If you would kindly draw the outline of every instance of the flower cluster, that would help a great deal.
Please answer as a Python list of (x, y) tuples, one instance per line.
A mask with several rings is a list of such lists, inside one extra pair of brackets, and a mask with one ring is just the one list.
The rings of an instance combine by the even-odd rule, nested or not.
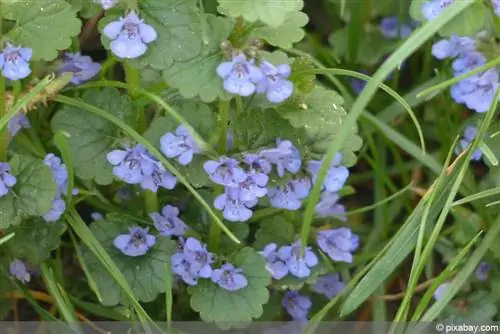
[(94, 77), (101, 69), (101, 64), (93, 62), (93, 60), (88, 56), (81, 55), (79, 52), (75, 53), (70, 53), (66, 52), (64, 56), (63, 63), (59, 69), (59, 73), (68, 73), (68, 72), (73, 74), (71, 81), (74, 85), (78, 85), (87, 81)]
[(311, 268), (318, 264), (318, 259), (310, 247), (305, 248), (304, 256), (301, 256), (301, 244), (299, 240), (290, 245), (283, 246), (278, 249), (277, 245), (273, 243), (268, 244), (260, 254), (266, 259), (266, 268), (271, 274), (274, 279), (280, 279), (284, 277), (289, 273), (300, 278), (308, 277), (311, 272)]
[[(66, 209), (66, 205), (63, 199), (63, 194), (66, 194), (68, 185), (68, 173), (66, 165), (62, 163), (61, 159), (53, 154), (54, 153), (50, 153), (45, 156), (44, 160), (44, 164), (50, 167), (52, 172), (53, 178), (56, 183), (58, 187), (56, 193), (52, 202), (52, 207), (47, 213), (43, 215), (43, 219), (47, 222), (53, 222), (58, 220), (62, 215)], [(78, 192), (78, 189), (74, 188), (72, 192), (75, 196)]]
[(0, 163), (0, 197), (2, 197), (8, 194), (10, 189), (15, 186), (15, 185), (17, 181), (16, 177), (11, 174), (10, 173), (10, 168), (8, 164), (9, 163)]
[(227, 61), (223, 62), (217, 67), (216, 72), (219, 77), (223, 79), (223, 84), (224, 88), (227, 92), (245, 97), (255, 93), (264, 94), (270, 103), (280, 103), (286, 100), (292, 95), (294, 87), (292, 82), (288, 78), (291, 73), (291, 67), (287, 64), (283, 64), (276, 66), (266, 61), (261, 61), (257, 67), (254, 59), (248, 60), (244, 54), (240, 53), (233, 56), (231, 61)]
[[(214, 207), (222, 211), (225, 219), (235, 222), (245, 222), (253, 215), (251, 208), (258, 204), (258, 199), (268, 195), (270, 206), (288, 210), (298, 210), (301, 206), (302, 202), (309, 194), (312, 187), (312, 183), (316, 182), (318, 172), (322, 162), (314, 160), (308, 161), (307, 166), (308, 175), (301, 174), (302, 160), (299, 151), (290, 141), (277, 139), (277, 147), (264, 149), (256, 153), (244, 153), (242, 159), (245, 167), (240, 166), (240, 161), (226, 156), (220, 157), (218, 161), (208, 160), (203, 166), (213, 183), (225, 186), (225, 191), (214, 200)], [(324, 191), (320, 201), (316, 207), (317, 214), (322, 217), (333, 216), (345, 221), (345, 210), (343, 206), (337, 203), (339, 196), (335, 193), (343, 187), (349, 175), (348, 169), (340, 164), (342, 159), (342, 154), (337, 154), (329, 170), (322, 187)], [(279, 177), (284, 177), (287, 172), (293, 176), (285, 182), (278, 183), (273, 185), (268, 185), (269, 178), (268, 174), (273, 170), (274, 165)]]
[(176, 274), (188, 285), (196, 285), (199, 278), (210, 278), (216, 284), (222, 288), (229, 291), (235, 291), (246, 287), (248, 283), (246, 277), (242, 274), (243, 270), (229, 263), (225, 263), (219, 269), (213, 269), (212, 265), (214, 262), (214, 255), (207, 250), (205, 245), (195, 238), (190, 237), (182, 243), (182, 250), (172, 256), (172, 271)]
[(131, 59), (138, 58), (147, 52), (147, 44), (151, 43), (157, 39), (157, 35), (156, 31), (152, 26), (145, 23), (137, 15), (134, 11), (130, 11), (125, 17), (121, 17), (118, 21), (111, 22), (104, 27), (103, 32), (104, 35), (111, 40), (110, 47), (113, 54), (120, 58)]
[[(486, 71), (476, 74), (459, 82), (451, 87), (451, 96), (457, 103), (464, 104), (470, 109), (477, 111), (475, 112), (483, 113), (489, 110), (494, 98), (496, 90), (499, 84), (499, 76), (497, 68), (492, 68)], [(476, 50), (476, 41), (468, 37), (453, 36), (448, 39), (442, 40), (434, 44), (432, 48), (432, 53), (437, 59), (455, 58), (452, 64), (455, 76), (460, 76), (486, 63), (486, 57)]]
[(27, 76), (31, 74), (30, 64), (29, 63), (32, 57), (32, 49), (30, 48), (16, 47), (10, 44), (8, 44), (3, 50), (0, 54), (0, 69), (2, 69), (2, 75), (7, 78), (11, 80), (18, 80), (26, 78)]
[[(470, 146), (477, 133), (477, 129), (474, 125), (470, 125), (465, 128), (463, 137), (461, 138), (459, 142), (459, 146), (456, 147), (455, 152), (458, 155)], [(471, 160), (475, 161), (479, 161), (482, 157), (482, 152), (480, 149), (476, 149), (473, 153), (471, 157)]]
[(153, 192), (157, 192), (160, 187), (168, 189), (173, 189), (177, 181), (175, 177), (167, 171), (163, 165), (156, 159), (141, 145), (138, 144), (133, 147), (127, 147), (123, 150), (114, 150), (107, 154), (107, 160), (114, 166), (113, 170), (113, 174), (120, 179), (129, 184), (139, 184), (143, 189), (147, 189)]

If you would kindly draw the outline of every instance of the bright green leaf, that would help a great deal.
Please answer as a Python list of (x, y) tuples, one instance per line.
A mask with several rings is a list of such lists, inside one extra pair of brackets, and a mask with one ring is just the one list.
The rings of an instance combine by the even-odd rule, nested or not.
[[(305, 98), (304, 102), (298, 107), (292, 104), (284, 104), (277, 109), (282, 117), (288, 119), (293, 127), (306, 129), (307, 135), (307, 140), (304, 144), (312, 153), (324, 153), (327, 149), (332, 139), (342, 126), (346, 113), (342, 106), (343, 102), (343, 98), (334, 91), (317, 86)], [(362, 140), (357, 134), (357, 128), (353, 128), (350, 135), (344, 144), (342, 151), (344, 153), (343, 164), (350, 166), (354, 165), (356, 161), (354, 152), (360, 149), (362, 144)]]
[(270, 275), (265, 266), (265, 261), (263, 257), (251, 248), (243, 248), (228, 259), (236, 267), (241, 268), (248, 281), (248, 285), (246, 287), (233, 292), (225, 290), (209, 280), (200, 280), (198, 285), (188, 289), (191, 296), (191, 306), (195, 311), (199, 312), (202, 320), (208, 322), (215, 322), (220, 328), (227, 329), (231, 327), (244, 325), (253, 319), (261, 316), (263, 312), (263, 305), (269, 300), (269, 292), (266, 287), (270, 282)]
[(255, 29), (252, 35), (265, 40), (271, 45), (283, 48), (291, 48), (293, 44), (299, 42), (304, 38), (305, 34), (303, 27), (308, 23), (308, 16), (302, 12), (291, 12), (286, 14), (285, 21), (280, 25), (276, 27), (261, 25)]
[(51, 169), (44, 164), (42, 160), (27, 156), (16, 155), (11, 159), (9, 163), (12, 175), (16, 176), (17, 183), (9, 194), (0, 198), (0, 228), (4, 229), (12, 225), (17, 225), (25, 218), (32, 216), (40, 216), (48, 212), (52, 205), (52, 201), (56, 193), (57, 186), (53, 178)]
[(7, 232), (14, 232), (15, 236), (12, 241), (12, 243), (7, 244), (13, 256), (27, 261), (32, 264), (38, 264), (50, 257), (51, 252), (59, 246), (61, 236), (66, 230), (66, 226), (63, 221), (60, 221), (48, 223), (41, 218), (37, 218), (26, 221), (19, 225), (8, 229)]
[[(145, 255), (137, 257), (130, 257), (125, 255), (113, 245), (114, 238), (119, 235), (128, 233), (128, 228), (137, 225), (123, 217), (112, 215), (108, 215), (105, 220), (100, 220), (93, 223), (90, 227), (95, 236), (107, 252), (113, 259), (117, 267), (120, 269), (131, 288), (134, 295), (138, 300), (145, 302), (153, 301), (159, 294), (165, 292), (165, 276), (166, 272), (165, 267), (170, 265), (170, 258), (176, 247), (176, 243), (168, 238), (158, 236), (155, 244)], [(89, 271), (94, 278), (103, 299), (103, 304), (107, 306), (113, 306), (119, 303), (127, 304), (128, 298), (96, 257), (86, 247), (82, 247), (82, 252)]]
[(180, 93), (186, 98), (191, 98), (197, 96), (204, 102), (211, 102), (218, 98), (228, 99), (229, 94), (224, 91), (222, 79), (216, 74), (216, 69), (219, 64), (225, 60), (222, 53), (220, 46), (223, 41), (227, 40), (232, 30), (232, 22), (227, 18), (206, 14), (206, 29), (205, 36), (206, 40), (200, 53), (194, 57), (177, 61), (172, 63), (164, 69), (163, 76), (166, 83), (172, 87), (178, 88)]
[(8, 36), (18, 45), (33, 48), (33, 60), (44, 60), (49, 61), (55, 59), (60, 51), (68, 48), (71, 44), (71, 38), (79, 34), (81, 27), (81, 23), (76, 14), (77, 10), (65, 1), (61, 0), (24, 0), (19, 2), (2, 4), (3, 16), (9, 19), (15, 19), (17, 23), (13, 29), (8, 32)]
[[(106, 158), (107, 153), (114, 149), (115, 142), (119, 136), (119, 129), (110, 122), (98, 116), (76, 107), (64, 106), (52, 119), (52, 129), (55, 133), (60, 130), (65, 131), (70, 135), (68, 142), (76, 172), (77, 177), (87, 180), (92, 178), (99, 184), (105, 185), (109, 184), (113, 181), (112, 166), (108, 162)], [(93, 89), (86, 91), (83, 95), (82, 99), (86, 102), (95, 106), (101, 108), (122, 119), (131, 122), (135, 117), (133, 106), (130, 99), (126, 96), (121, 94), (117, 89), (111, 88), (105, 88), (103, 89)]]
[(236, 18), (242, 16), (246, 21), (253, 22), (259, 20), (272, 27), (277, 27), (284, 23), (288, 13), (294, 12), (303, 8), (303, 0), (254, 0), (250, 1), (246, 0), (218, 0), (219, 4), (219, 12), (226, 15)]

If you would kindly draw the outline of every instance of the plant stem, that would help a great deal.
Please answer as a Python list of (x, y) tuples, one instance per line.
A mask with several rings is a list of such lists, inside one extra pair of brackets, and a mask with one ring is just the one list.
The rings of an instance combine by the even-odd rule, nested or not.
[[(131, 98), (134, 99), (137, 97), (138, 93), (137, 93), (140, 87), (140, 73), (138, 69), (133, 68), (127, 63), (125, 63), (125, 73), (128, 91)], [(137, 124), (136, 128), (139, 133), (143, 133), (147, 128), (147, 122), (144, 108), (136, 108), (136, 116)]]
[[(8, 126), (5, 126), (0, 132), (0, 162), (7, 161), (7, 153), (9, 138)], [(0, 117), (2, 117), (9, 111), (6, 109), (5, 92), (5, 78), (2, 76), (0, 76)]]
[(157, 197), (155, 193), (149, 190), (145, 190), (144, 193), (144, 200), (146, 213), (149, 215), (150, 213), (157, 212), (158, 210), (158, 201)]
[[(228, 101), (219, 100), (219, 114), (218, 118), (219, 128), (218, 153), (223, 154), (227, 151), (227, 135), (229, 116), (229, 112), (230, 102)], [(213, 252), (217, 252), (219, 248), (221, 237), (221, 230), (219, 226), (213, 221), (210, 228), (209, 237), (209, 249)], [(219, 186), (215, 188), (215, 196), (216, 196), (224, 192), (223, 187)]]

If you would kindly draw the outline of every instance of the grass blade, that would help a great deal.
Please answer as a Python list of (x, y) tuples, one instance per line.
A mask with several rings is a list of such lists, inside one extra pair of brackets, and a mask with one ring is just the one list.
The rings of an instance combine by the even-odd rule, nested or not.
[(72, 193), (74, 186), (74, 180), (75, 176), (73, 160), (71, 156), (70, 150), (66, 138), (69, 138), (71, 136), (66, 132), (62, 131), (58, 131), (54, 136), (54, 142), (56, 146), (59, 150), (61, 152), (62, 158), (67, 168), (68, 174), (68, 180), (65, 203), (66, 201), (66, 210), (71, 207)]
[(356, 124), (357, 120), (383, 80), (409, 56), (429, 39), (441, 28), (461, 12), (471, 5), (475, 1), (459, 1), (452, 4), (445, 9), (440, 15), (440, 19), (426, 22), (420, 29), (418, 29), (392, 54), (388, 58), (381, 66), (367, 84), (353, 105), (348, 115), (344, 121), (344, 125), (334, 139), (324, 158), (320, 169), (318, 173), (316, 183), (311, 192), (309, 200), (304, 213), (304, 217), (301, 234), (301, 251), (304, 252), (310, 232), (316, 204), (318, 202), (323, 182), (327, 174), (328, 170), (335, 155), (341, 148), (348, 136), (350, 131)]
[(0, 238), (0, 246), (7, 242), (15, 236), (15, 233), (13, 232), (9, 234)]
[(496, 187), (496, 188), (489, 189), (466, 197), (456, 201), (451, 205), (453, 206), (457, 206), (465, 204), (473, 201), (492, 196), (500, 194), (500, 187)]

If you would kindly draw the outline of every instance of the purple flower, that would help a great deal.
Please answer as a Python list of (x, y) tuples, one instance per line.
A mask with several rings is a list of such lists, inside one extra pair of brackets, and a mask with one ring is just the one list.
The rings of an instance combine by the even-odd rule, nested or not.
[(223, 211), (223, 216), (226, 220), (234, 222), (243, 222), (249, 220), (253, 213), (250, 209), (249, 209), (257, 204), (257, 200), (256, 196), (253, 200), (248, 201), (242, 200), (241, 190), (234, 188), (226, 187), (224, 193), (216, 197), (214, 201), (214, 206), (217, 210)]
[(146, 189), (156, 193), (160, 187), (171, 190), (175, 187), (177, 181), (175, 176), (165, 169), (162, 164), (153, 157), (146, 152), (144, 157), (151, 160), (153, 164), (153, 170), (151, 174), (145, 174), (140, 184), (143, 189)]
[(337, 295), (345, 286), (345, 283), (341, 281), (339, 274), (331, 274), (329, 275), (325, 275), (320, 277), (312, 286), (312, 291), (325, 295), (327, 298), (331, 299)]
[(69, 72), (73, 74), (71, 81), (74, 85), (86, 82), (92, 78), (100, 71), (101, 67), (100, 63), (96, 63), (88, 56), (82, 56), (79, 52), (75, 53), (70, 53), (66, 52), (64, 56), (64, 62), (59, 69), (59, 73), (65, 73)]
[(301, 205), (301, 200), (307, 197), (311, 189), (311, 180), (307, 177), (302, 177), (300, 178), (294, 178), (284, 185), (281, 185), (268, 189), (268, 194), (270, 201), (272, 207), (285, 209), (293, 211), (299, 209)]
[(227, 264), (222, 265), (220, 269), (213, 270), (211, 277), (212, 281), (217, 284), (224, 289), (230, 291), (235, 291), (243, 288), (247, 286), (248, 282), (245, 276), (242, 274), (243, 270), (235, 267), (229, 263), (225, 263)]
[(293, 84), (290, 80), (287, 80), (291, 73), (291, 67), (287, 64), (281, 64), (276, 67), (267, 61), (261, 61), (260, 68), (264, 76), (258, 83), (256, 91), (259, 93), (265, 93), (268, 100), (273, 103), (280, 103), (289, 98), (292, 94), (294, 89)]
[(316, 215), (320, 218), (330, 217), (334, 217), (344, 222), (347, 220), (345, 207), (341, 204), (338, 205), (339, 195), (336, 193), (323, 192), (320, 200), (316, 206), (315, 211)]
[(301, 256), (301, 245), (300, 241), (295, 241), (292, 245), (288, 246), (284, 246), (280, 248), (278, 252), (280, 260), (284, 261), (290, 273), (295, 276), (301, 278), (308, 277), (311, 272), (310, 268), (311, 268), (318, 264), (318, 260), (315, 254), (312, 252), (311, 247), (306, 247), (305, 251), (304, 256)]
[(413, 29), (410, 25), (404, 24), (399, 23), (398, 17), (394, 16), (386, 17), (381, 20), (379, 28), (383, 36), (388, 39), (399, 39), (397, 38), (403, 39), (410, 35)]
[(151, 175), (154, 170), (154, 162), (145, 155), (146, 150), (142, 145), (138, 144), (133, 148), (126, 148), (126, 150), (114, 150), (107, 154), (107, 160), (114, 166), (113, 170), (113, 174), (127, 183), (132, 184), (137, 184), (141, 183), (145, 175)]
[(350, 84), (353, 91), (356, 95), (360, 93), (366, 85), (366, 81), (357, 78), (353, 78), (350, 80)]
[(268, 177), (266, 174), (260, 173), (254, 171), (250, 171), (247, 175), (246, 179), (238, 184), (239, 195), (239, 199), (244, 202), (249, 202), (251, 203), (259, 198), (263, 197), (267, 194), (267, 190), (266, 186), (268, 182)]
[(246, 154), (243, 154), (243, 161), (249, 166), (251, 170), (265, 174), (269, 174), (272, 170), (272, 166), (270, 162), (265, 158), (259, 154), (248, 153), (244, 153)]
[(9, 269), (11, 276), (17, 279), (22, 283), (26, 283), (30, 282), (31, 278), (30, 272), (28, 270), (24, 262), (20, 260), (16, 259), (14, 259), (10, 264)]
[(186, 241), (183, 248), (183, 252), (185, 259), (189, 262), (191, 271), (200, 277), (207, 278), (211, 277), (212, 271), (211, 264), (214, 262), (212, 253), (208, 252), (206, 245), (202, 244), (201, 242), (194, 238), (190, 237)]
[(27, 48), (15, 47), (9, 43), (6, 48), (0, 54), (0, 68), (3, 68), (2, 72), (3, 76), (11, 80), (18, 80), (26, 78), (31, 72), (30, 68), (29, 63), (32, 57), (32, 48)]
[(187, 165), (192, 161), (194, 154), (201, 152), (198, 146), (187, 129), (181, 124), (176, 130), (175, 135), (169, 132), (162, 136), (160, 140), (162, 152), (169, 158), (177, 158), (177, 161), (182, 165)]
[(293, 320), (299, 321), (302, 320), (306, 320), (308, 316), (309, 311), (312, 305), (311, 300), (306, 296), (300, 295), (298, 291), (289, 291), (285, 293), (285, 294), (282, 300), (282, 305), (286, 310)]
[(452, 67), (455, 72), (455, 76), (461, 75), (482, 65), (486, 63), (486, 58), (481, 53), (473, 51), (461, 56), (452, 62)]
[(254, 61), (246, 59), (245, 55), (241, 54), (237, 54), (231, 61), (222, 62), (217, 68), (216, 71), (217, 75), (223, 79), (224, 81), (223, 85), (225, 90), (230, 93), (246, 97), (252, 94), (256, 91), (256, 84), (263, 79), (263, 75), (260, 69), (254, 65)]
[(437, 42), (433, 44), (432, 49), (432, 53), (437, 59), (454, 58), (458, 56), (464, 56), (468, 53), (474, 51), (476, 46), (476, 41), (468, 37), (460, 37), (455, 35), (450, 37), (449, 39), (444, 39)]
[(266, 268), (271, 274), (273, 278), (278, 280), (284, 277), (288, 274), (288, 268), (284, 261), (279, 258), (279, 254), (277, 250), (277, 246), (275, 243), (271, 243), (266, 245), (262, 252), (258, 252), (266, 259)]
[(128, 234), (122, 234), (116, 237), (113, 242), (114, 246), (120, 250), (124, 254), (128, 256), (135, 257), (144, 255), (156, 243), (156, 237), (152, 235), (148, 234), (149, 228), (131, 227)]
[(260, 155), (265, 158), (272, 163), (276, 165), (278, 174), (280, 177), (284, 177), (285, 169), (294, 174), (300, 170), (301, 166), (301, 159), (299, 151), (295, 147), (290, 141), (277, 139), (277, 148), (262, 150)]
[(171, 265), (172, 271), (176, 274), (187, 284), (193, 286), (197, 284), (197, 279), (198, 277), (197, 272), (191, 269), (191, 264), (187, 261), (183, 252), (178, 252), (172, 256), (171, 261)]
[(92, 214), (91, 212), (91, 217), (93, 221), (96, 221), (104, 219), (103, 215), (101, 213), (97, 212), (93, 212)]
[(61, 159), (53, 154), (54, 153), (50, 153), (45, 156), (44, 160), (44, 164), (51, 168), (53, 177), (55, 181), (58, 186), (58, 192), (55, 197), (59, 196), (67, 191), (68, 173), (66, 165), (62, 163)]
[(9, 163), (1, 163), (0, 161), (0, 197), (2, 197), (8, 194), (10, 188), (14, 187), (17, 181), (16, 177), (10, 174), (10, 168), (8, 164)]
[(120, 0), (93, 0), (97, 3), (101, 5), (102, 9), (106, 10), (110, 9), (114, 7), (118, 4)]
[(317, 241), (318, 245), (323, 252), (327, 253), (332, 260), (341, 262), (352, 263), (353, 258), (352, 254), (359, 246), (359, 239), (357, 235), (353, 234), (349, 228), (342, 227), (342, 228), (319, 231), (317, 234)]
[(435, 290), (433, 295), (435, 300), (440, 300), (443, 296), (443, 295), (446, 291), (450, 285), (452, 283), (448, 282), (445, 282), (438, 286), (439, 287)]
[(492, 3), (494, 11), (497, 16), (500, 16), (500, 0), (492, 0)]
[(147, 44), (151, 43), (157, 39), (157, 33), (153, 27), (144, 23), (144, 20), (141, 20), (133, 10), (124, 18), (120, 18), (119, 21), (114, 21), (105, 26), (103, 32), (104, 35), (111, 40), (110, 47), (113, 53), (118, 57), (132, 59), (142, 56), (147, 50)]
[(29, 120), (25, 114), (21, 112), (17, 114), (9, 121), (8, 126), (8, 130), (11, 136), (13, 137), (23, 128), (30, 128), (31, 126)]
[(161, 235), (166, 236), (181, 236), (185, 234), (188, 228), (185, 224), (179, 217), (179, 209), (176, 207), (170, 205), (166, 205), (162, 210), (162, 214), (156, 212), (149, 214), (154, 222), (155, 226), (160, 232)]
[[(459, 146), (455, 148), (455, 152), (457, 156), (458, 155), (470, 146), (472, 141), (473, 141), (477, 133), (477, 130), (475, 126), (471, 125), (470, 125), (465, 128), (464, 135), (464, 136), (459, 142)], [(480, 149), (476, 149), (473, 153), (471, 157), (471, 160), (475, 161), (479, 161), (480, 160), (482, 156), (482, 152)]]
[(450, 5), (455, 0), (433, 0), (424, 3), (422, 9), (423, 16), (428, 20), (432, 20), (436, 18), (441, 13), (443, 9)]
[(57, 197), (52, 200), (52, 206), (50, 210), (42, 216), (45, 221), (49, 223), (52, 222), (58, 221), (65, 211), (66, 207), (65, 201), (59, 197), (55, 196)]
[[(323, 187), (329, 192), (335, 192), (339, 191), (343, 187), (349, 176), (349, 170), (344, 166), (339, 166), (342, 159), (342, 154), (337, 153), (332, 161), (331, 165), (325, 178), (323, 182)], [(310, 160), (308, 163), (308, 170), (312, 177), (314, 183), (315, 183), (322, 163), (322, 161)]]
[(239, 166), (239, 162), (234, 159), (223, 156), (219, 158), (219, 161), (215, 161), (211, 160), (205, 162), (203, 166), (205, 171), (213, 182), (221, 185), (228, 186), (236, 187), (239, 183), (244, 181), (247, 176), (244, 170)]
[(491, 268), (491, 267), (486, 261), (482, 261), (477, 268), (475, 272), (475, 275), (478, 280), (482, 281), (486, 281), (488, 278), (488, 274)]

